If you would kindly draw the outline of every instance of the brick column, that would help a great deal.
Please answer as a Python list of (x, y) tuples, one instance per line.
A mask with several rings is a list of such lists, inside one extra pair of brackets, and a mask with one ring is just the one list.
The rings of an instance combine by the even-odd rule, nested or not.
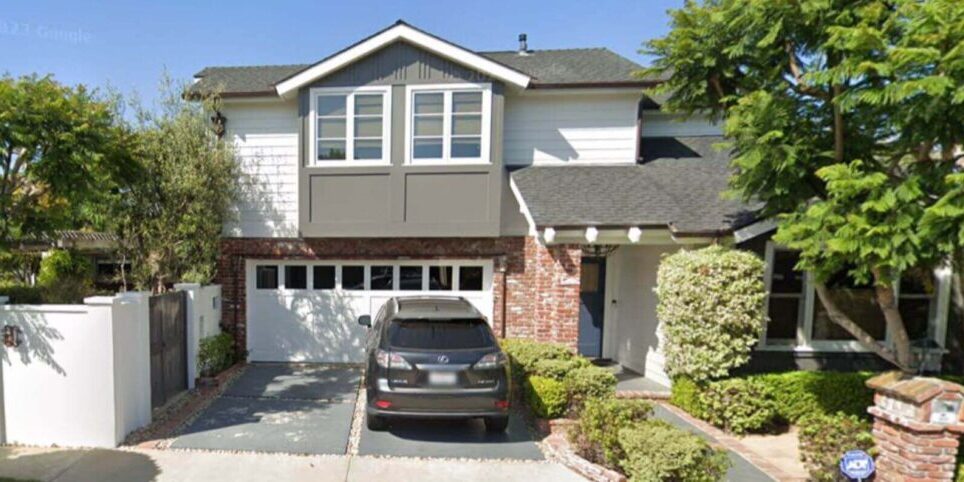
[(964, 422), (962, 418), (962, 402), (964, 398), (964, 386), (933, 378), (910, 377), (891, 371), (868, 380), (867, 385), (875, 391), (875, 404), (867, 410), (874, 418), (873, 433), (879, 453), (876, 461), (878, 482), (903, 481), (953, 481), (960, 434), (964, 432)]

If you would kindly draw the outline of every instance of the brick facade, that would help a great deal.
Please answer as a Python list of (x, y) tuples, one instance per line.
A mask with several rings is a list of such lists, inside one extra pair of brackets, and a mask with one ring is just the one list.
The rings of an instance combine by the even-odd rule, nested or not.
[(578, 337), (578, 331), (581, 248), (577, 245), (543, 246), (531, 237), (503, 237), (499, 238), (307, 238), (303, 239), (255, 238), (224, 238), (221, 243), (217, 280), (222, 286), (224, 296), (222, 323), (225, 329), (234, 334), (238, 346), (246, 347), (245, 259), (300, 259), (309, 260), (342, 259), (488, 259), (494, 261), (493, 285), (493, 323), (496, 334), (503, 334), (503, 311), (506, 317), (504, 331), (507, 337), (519, 337), (562, 343), (575, 348)]

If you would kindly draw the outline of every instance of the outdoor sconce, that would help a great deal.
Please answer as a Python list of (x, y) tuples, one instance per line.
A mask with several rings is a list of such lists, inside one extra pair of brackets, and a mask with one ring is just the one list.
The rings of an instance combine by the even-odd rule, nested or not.
[(214, 115), (210, 118), (213, 124), (213, 128), (216, 135), (219, 139), (223, 138), (226, 130), (226, 125), (227, 119), (223, 115), (220, 110), (215, 110)]
[(21, 343), (22, 333), (21, 329), (19, 327), (12, 325), (5, 325), (3, 329), (3, 343), (5, 347), (14, 348), (19, 347)]

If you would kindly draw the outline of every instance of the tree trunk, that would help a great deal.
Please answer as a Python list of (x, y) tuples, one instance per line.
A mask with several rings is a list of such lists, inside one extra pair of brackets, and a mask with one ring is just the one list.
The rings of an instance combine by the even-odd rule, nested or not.
[(915, 365), (908, 335), (901, 315), (898, 309), (897, 302), (894, 290), (892, 286), (886, 287), (875, 284), (875, 293), (878, 304), (884, 315), (888, 332), (892, 334), (892, 340), (899, 365), (903, 367), (912, 367)]
[(825, 308), (830, 319), (845, 330), (864, 346), (872, 351), (885, 360), (901, 369), (903, 371), (911, 371), (910, 365), (902, 365), (898, 356), (891, 350), (879, 342), (845, 314), (836, 304), (833, 300), (828, 288), (822, 283), (815, 283), (815, 289), (818, 297)]

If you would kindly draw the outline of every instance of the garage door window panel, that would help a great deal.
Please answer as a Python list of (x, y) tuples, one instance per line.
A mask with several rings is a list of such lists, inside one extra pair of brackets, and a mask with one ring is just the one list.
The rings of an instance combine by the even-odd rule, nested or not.
[(256, 267), (256, 289), (278, 289), (278, 265), (260, 265)]
[(335, 289), (336, 281), (335, 266), (329, 265), (313, 266), (313, 288), (317, 290), (330, 290)]
[(388, 291), (393, 290), (394, 282), (394, 266), (382, 265), (376, 265), (371, 267), (371, 290), (384, 291)]
[(345, 290), (353, 290), (358, 291), (365, 290), (365, 266), (346, 265), (342, 267), (342, 288)]
[(424, 268), (421, 266), (400, 266), (399, 289), (403, 291), (418, 291), (423, 290), (423, 280)]
[(284, 285), (285, 289), (307, 289), (307, 268), (303, 265), (289, 265), (284, 268), (285, 278)]
[(451, 291), (454, 289), (453, 280), (453, 266), (432, 266), (429, 270), (429, 290), (434, 291)]
[(480, 266), (461, 266), (459, 269), (459, 291), (483, 291), (483, 268)]

